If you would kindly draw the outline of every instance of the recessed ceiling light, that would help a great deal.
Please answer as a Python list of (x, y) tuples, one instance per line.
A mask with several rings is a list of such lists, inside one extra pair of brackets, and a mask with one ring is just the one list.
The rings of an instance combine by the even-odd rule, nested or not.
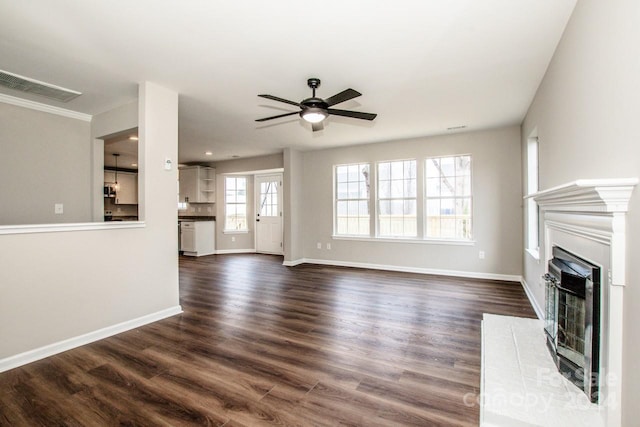
[(131, 136), (130, 135), (129, 140), (135, 141), (138, 141), (139, 140), (138, 136)]
[(458, 126), (448, 127), (447, 130), (458, 130), (466, 128), (466, 125), (462, 125)]
[(205, 155), (210, 156), (214, 155), (212, 154), (214, 153), (210, 151), (206, 151), (205, 154)]

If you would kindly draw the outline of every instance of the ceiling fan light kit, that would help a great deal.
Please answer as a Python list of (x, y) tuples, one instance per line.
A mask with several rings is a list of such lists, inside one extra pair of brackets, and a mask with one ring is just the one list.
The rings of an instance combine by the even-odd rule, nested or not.
[(300, 111), (292, 112), (255, 120), (259, 122), (265, 121), (297, 114), (306, 121), (312, 124), (312, 130), (315, 132), (323, 129), (322, 122), (330, 115), (335, 115), (366, 120), (375, 120), (376, 114), (353, 111), (333, 109), (328, 107), (350, 100), (362, 94), (352, 89), (347, 89), (331, 97), (324, 99), (316, 97), (316, 89), (320, 86), (321, 82), (319, 78), (310, 78), (307, 82), (308, 86), (312, 89), (312, 97), (305, 99), (298, 103), (271, 95), (263, 94), (257, 96), (300, 107)]
[(326, 110), (319, 108), (313, 107), (305, 109), (300, 112), (300, 116), (305, 120), (310, 123), (318, 123), (323, 121), (328, 115)]

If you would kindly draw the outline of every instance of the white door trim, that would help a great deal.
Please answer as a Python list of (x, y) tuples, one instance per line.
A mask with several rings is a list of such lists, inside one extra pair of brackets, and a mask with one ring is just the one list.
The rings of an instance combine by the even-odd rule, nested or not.
[(259, 218), (260, 208), (260, 187), (259, 183), (261, 179), (272, 179), (279, 182), (277, 194), (278, 194), (278, 206), (280, 226), (280, 242), (281, 242), (279, 251), (268, 251), (260, 250), (258, 244), (259, 234), (257, 222), (255, 226), (254, 245), (257, 253), (261, 253), (283, 255), (284, 253), (284, 227), (283, 218), (284, 214), (283, 209), (284, 209), (283, 198), (283, 175), (282, 171), (277, 173), (271, 173), (254, 176), (254, 202), (255, 206), (254, 211), (254, 218), (256, 222)]

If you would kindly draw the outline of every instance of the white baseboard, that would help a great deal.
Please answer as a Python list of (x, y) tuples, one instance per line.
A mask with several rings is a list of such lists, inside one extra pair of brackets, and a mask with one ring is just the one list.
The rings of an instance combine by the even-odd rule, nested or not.
[(378, 264), (355, 262), (332, 260), (314, 259), (304, 258), (300, 260), (290, 261), (285, 265), (292, 266), (304, 263), (337, 266), (370, 269), (413, 273), (435, 275), (483, 279), (506, 281), (520, 282), (522, 278), (520, 275), (510, 275), (490, 273), (435, 269), (415, 267), (402, 266)]
[(78, 336), (61, 341), (5, 358), (0, 360), (0, 373), (38, 360), (93, 342), (151, 323), (178, 314), (182, 313), (182, 307), (178, 305), (173, 307), (110, 326)]
[(545, 316), (544, 312), (531, 292), (528, 284), (524, 278), (521, 279), (521, 284), (537, 316), (540, 320), (544, 320)]
[(183, 255), (185, 256), (198, 257), (212, 255), (216, 254), (216, 251), (200, 252), (195, 252), (183, 251)]
[(284, 260), (282, 266), (287, 266), (291, 267), (299, 265), (305, 263), (305, 260), (303, 259), (296, 259), (298, 260), (288, 261)]
[(216, 249), (215, 254), (232, 254), (251, 253), (256, 253), (256, 249), (228, 249), (226, 250), (217, 250)]

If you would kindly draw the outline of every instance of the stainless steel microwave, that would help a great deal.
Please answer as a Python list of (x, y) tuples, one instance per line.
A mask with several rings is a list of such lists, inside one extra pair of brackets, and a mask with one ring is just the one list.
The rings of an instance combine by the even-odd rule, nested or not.
[(108, 197), (115, 198), (116, 196), (116, 189), (115, 184), (105, 184), (104, 187), (104, 197)]

